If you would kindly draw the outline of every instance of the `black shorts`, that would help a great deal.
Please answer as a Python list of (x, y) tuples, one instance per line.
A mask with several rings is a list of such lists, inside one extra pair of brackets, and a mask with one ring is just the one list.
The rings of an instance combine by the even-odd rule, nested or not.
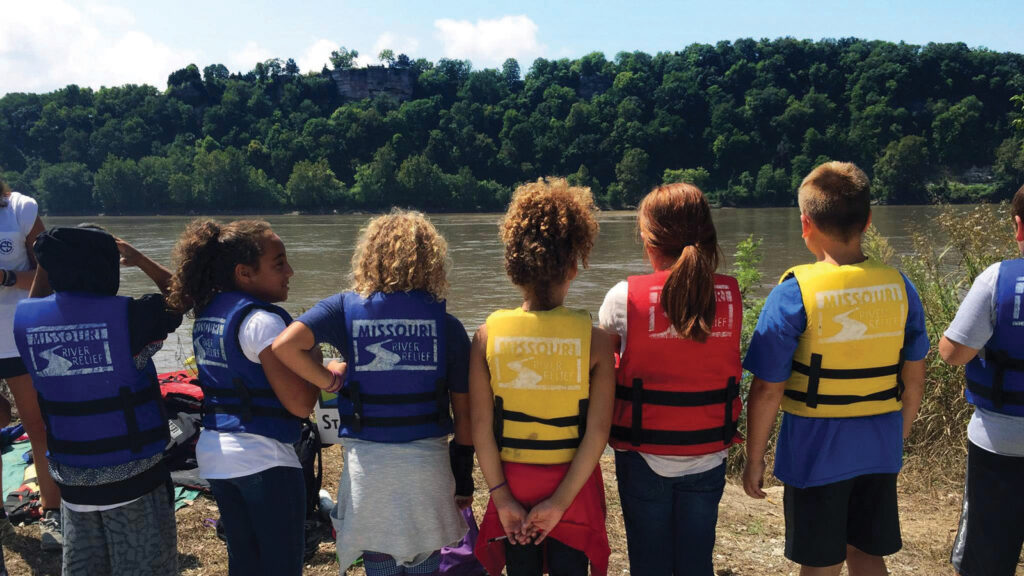
[(809, 567), (824, 567), (843, 563), (847, 555), (847, 545), (851, 545), (870, 555), (883, 556), (895, 553), (902, 548), (896, 489), (897, 474), (870, 474), (826, 485), (800, 489), (786, 485), (784, 489), (784, 504), (786, 531), (785, 556), (793, 562)]
[(961, 518), (951, 557), (954, 568), (963, 576), (1014, 576), (1024, 542), (1024, 500), (1019, 491), (1024, 484), (1024, 457), (1014, 457), (995, 454), (969, 443), (966, 480)]
[(15, 356), (15, 357), (0, 359), (0, 379), (4, 379), (24, 375), (28, 373), (27, 369), (19, 356)]

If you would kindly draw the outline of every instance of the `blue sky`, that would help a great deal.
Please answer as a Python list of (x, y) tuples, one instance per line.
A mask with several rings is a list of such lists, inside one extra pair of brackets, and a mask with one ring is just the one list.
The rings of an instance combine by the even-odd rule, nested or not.
[(477, 68), (498, 66), (506, 57), (517, 57), (525, 73), (534, 58), (576, 57), (598, 50), (612, 58), (617, 51), (673, 51), (695, 42), (788, 36), (815, 39), (852, 36), (915, 43), (960, 41), (998, 51), (1024, 52), (1024, 3), (1020, 0), (960, 1), (930, 0), (838, 2), (820, 1), (639, 1), (632, 2), (543, 0), (512, 3), (443, 0), (355, 2), (347, 0), (296, 2), (261, 0), (180, 0), (172, 2), (113, 0), (0, 0), (0, 94), (16, 91), (46, 92), (70, 83), (91, 86), (148, 83), (164, 88), (167, 74), (192, 62), (202, 67), (219, 61), (233, 71), (248, 71), (258, 61), (273, 57), (295, 58), (303, 70), (320, 69), (332, 49), (342, 45), (359, 50), (363, 63), (373, 63), (381, 47), (433, 60), (443, 57), (466, 58)]

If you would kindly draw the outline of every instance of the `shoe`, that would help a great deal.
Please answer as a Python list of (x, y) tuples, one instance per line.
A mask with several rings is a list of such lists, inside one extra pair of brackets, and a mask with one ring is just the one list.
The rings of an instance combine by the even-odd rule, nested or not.
[(8, 517), (4, 516), (5, 517), (0, 518), (0, 542), (5, 542), (15, 534), (15, 530), (13, 525)]
[(40, 546), (43, 551), (52, 551), (61, 550), (63, 545), (62, 526), (61, 511), (54, 509), (47, 509), (39, 522), (40, 528)]

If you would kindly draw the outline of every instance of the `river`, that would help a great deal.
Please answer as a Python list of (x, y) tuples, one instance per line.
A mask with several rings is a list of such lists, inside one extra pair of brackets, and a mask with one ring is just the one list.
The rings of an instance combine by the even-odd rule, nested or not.
[[(430, 217), (448, 241), (451, 262), (448, 308), (472, 333), (491, 311), (501, 307), (514, 307), (520, 303), (518, 291), (505, 276), (502, 260), (503, 250), (496, 232), (500, 214), (444, 214)], [(289, 300), (282, 305), (295, 316), (319, 300), (346, 287), (351, 258), (359, 230), (371, 216), (350, 214), (346, 215), (276, 215), (266, 217), (285, 244), (295, 275), (291, 280)], [(761, 208), (757, 209), (715, 209), (714, 219), (725, 258), (720, 271), (728, 272), (732, 266), (732, 255), (738, 242), (751, 235), (762, 239), (764, 290), (789, 266), (810, 260), (800, 235), (799, 213), (797, 208)], [(599, 218), (601, 229), (587, 270), (582, 270), (571, 288), (566, 304), (590, 310), (595, 318), (606, 291), (628, 275), (649, 270), (636, 237), (635, 212), (602, 212)], [(94, 217), (86, 219), (108, 228), (160, 263), (170, 266), (172, 247), (191, 216), (147, 216), (143, 217)], [(909, 250), (912, 226), (926, 224), (940, 209), (932, 206), (880, 206), (873, 209), (873, 222), (898, 252)], [(159, 371), (177, 370), (191, 353), (190, 322), (189, 318), (169, 339), (155, 359)], [(133, 268), (123, 270), (120, 294), (136, 296), (156, 290), (143, 272)], [(47, 226), (76, 226), (83, 218), (49, 217), (44, 220)], [(224, 222), (231, 217), (217, 217)]]

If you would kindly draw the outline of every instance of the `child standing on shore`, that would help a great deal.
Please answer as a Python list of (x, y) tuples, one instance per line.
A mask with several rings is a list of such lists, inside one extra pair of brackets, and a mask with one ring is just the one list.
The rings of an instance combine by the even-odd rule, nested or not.
[(710, 206), (699, 189), (691, 184), (679, 183), (656, 188), (643, 199), (637, 211), (638, 227), (646, 256), (655, 271), (651, 274), (630, 277), (609, 290), (599, 312), (600, 327), (618, 334), (620, 356), (610, 445), (615, 448), (616, 473), (626, 532), (630, 569), (633, 574), (663, 574), (713, 576), (713, 553), (719, 504), (725, 485), (725, 460), (731, 445), (740, 441), (736, 428), (742, 405), (739, 395), (741, 372), (739, 350), (742, 304), (736, 279), (715, 273), (720, 257)]
[[(1024, 482), (1024, 320), (1021, 309), (1021, 299), (1024, 292), (1024, 259), (1017, 258), (994, 264), (978, 275), (939, 344), (939, 352), (946, 363), (966, 366), (966, 398), (975, 408), (967, 430), (969, 440), (966, 479), (959, 529), (951, 555), (951, 562), (960, 576), (1012, 576), (1015, 572), (1024, 539), (1024, 501), (1019, 492)], [(1023, 185), (1012, 199), (1012, 213), (1018, 250), (1024, 255), (1024, 189)]]
[(524, 295), (521, 308), (493, 312), (476, 333), (471, 353), (470, 380), (474, 442), (479, 463), (491, 493), (476, 547), (477, 556), (490, 574), (498, 574), (505, 568), (509, 576), (539, 576), (546, 568), (553, 576), (586, 575), (589, 560), (594, 574), (603, 576), (607, 570), (609, 551), (606, 529), (603, 485), (598, 461), (608, 440), (614, 391), (613, 347), (606, 333), (592, 326), (589, 313), (562, 306), (579, 262), (586, 266), (598, 229), (592, 197), (588, 189), (571, 187), (561, 178), (527, 184), (517, 188), (501, 226), (506, 271)]
[(210, 220), (197, 220), (187, 227), (175, 248), (176, 271), (169, 303), (181, 311), (194, 311), (193, 343), (204, 399), (203, 429), (195, 450), (201, 477), (208, 479), (220, 512), (227, 542), (230, 576), (298, 576), (303, 572), (305, 488), (301, 465), (293, 445), (300, 439), (300, 421), (311, 413), (318, 391), (278, 361), (270, 345), (292, 319), (277, 303), (288, 299), (288, 282), (293, 274), (283, 243), (266, 222), (245, 219), (222, 225)]
[(37, 393), (46, 429), (50, 473), (61, 489), (64, 538), (62, 572), (65, 576), (118, 575), (170, 576), (177, 574), (176, 528), (170, 475), (162, 457), (169, 436), (152, 357), (161, 348), (163, 340), (180, 325), (181, 315), (167, 309), (163, 294), (150, 294), (137, 299), (117, 296), (120, 278), (119, 262), (141, 268), (165, 294), (172, 274), (124, 242), (95, 227), (56, 228), (40, 234), (34, 245), (39, 267), (35, 284), (56, 293), (46, 298), (27, 299), (19, 303), (14, 319), (14, 336)]
[[(353, 290), (336, 294), (317, 303), (274, 341), (274, 350), (286, 365), (321, 388), (339, 394), (340, 435), (343, 439), (344, 462), (333, 519), (337, 534), (337, 550), (341, 574), (362, 554), (367, 575), (438, 574), (441, 548), (461, 540), (468, 528), (457, 506), (469, 506), (473, 490), (467, 383), (469, 339), (461, 322), (446, 312), (447, 272), (447, 243), (422, 213), (397, 210), (371, 220), (360, 236), (353, 262)], [(326, 369), (308, 354), (321, 343), (328, 343), (343, 353), (345, 362), (332, 362)], [(455, 437), (450, 445), (447, 437), (454, 431)]]
[(908, 436), (923, 395), (924, 359), (929, 348), (920, 299), (911, 283), (897, 270), (866, 258), (861, 248), (862, 235), (870, 223), (870, 194), (868, 177), (852, 163), (829, 162), (811, 171), (798, 189), (803, 239), (818, 262), (790, 268), (768, 297), (754, 332), (743, 367), (755, 375), (748, 399), (747, 461), (743, 476), (745, 492), (753, 498), (764, 498), (765, 449), (780, 406), (784, 413), (778, 438), (774, 474), (785, 484), (784, 507), (786, 528), (785, 557), (801, 565), (801, 575), (838, 575), (845, 561), (852, 576), (886, 574), (884, 557), (902, 548), (897, 502), (897, 475), (902, 465), (902, 440)]

